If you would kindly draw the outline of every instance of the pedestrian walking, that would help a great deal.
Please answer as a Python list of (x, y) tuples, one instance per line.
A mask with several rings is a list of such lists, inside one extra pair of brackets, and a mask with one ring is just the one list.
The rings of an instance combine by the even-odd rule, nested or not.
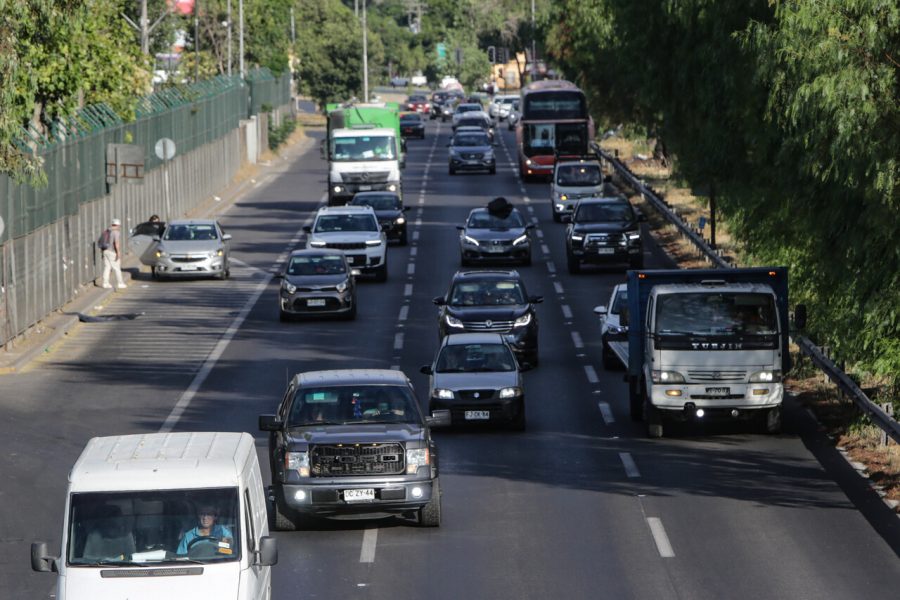
[(109, 279), (111, 269), (115, 272), (118, 288), (123, 289), (127, 287), (124, 281), (121, 270), (122, 245), (121, 226), (121, 221), (118, 219), (112, 219), (109, 227), (105, 230), (101, 236), (98, 244), (102, 252), (103, 260), (102, 283), (102, 288), (112, 288)]

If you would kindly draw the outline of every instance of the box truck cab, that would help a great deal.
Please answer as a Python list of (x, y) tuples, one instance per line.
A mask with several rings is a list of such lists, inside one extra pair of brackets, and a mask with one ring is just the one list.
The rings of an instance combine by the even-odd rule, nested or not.
[(330, 206), (345, 204), (358, 192), (375, 191), (400, 192), (400, 148), (398, 135), (393, 128), (382, 128), (360, 125), (352, 128), (332, 130), (329, 135), (329, 149), (328, 202)]
[(49, 556), (46, 542), (32, 543), (31, 560), (34, 571), (58, 572), (58, 600), (91, 599), (167, 600), (208, 598), (269, 599), (271, 595), (271, 566), (278, 562), (274, 538), (269, 537), (266, 502), (254, 440), (249, 434), (204, 432), (97, 437), (90, 440), (70, 472), (60, 556)]

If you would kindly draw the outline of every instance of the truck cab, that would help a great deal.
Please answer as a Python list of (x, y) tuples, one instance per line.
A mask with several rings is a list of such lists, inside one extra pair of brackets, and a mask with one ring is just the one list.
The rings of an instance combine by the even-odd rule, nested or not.
[(355, 126), (347, 129), (335, 129), (330, 132), (328, 142), (328, 159), (329, 163), (328, 184), (328, 205), (332, 206), (346, 204), (357, 192), (374, 191), (400, 192), (400, 144), (396, 131), (391, 128), (381, 128), (366, 126)]

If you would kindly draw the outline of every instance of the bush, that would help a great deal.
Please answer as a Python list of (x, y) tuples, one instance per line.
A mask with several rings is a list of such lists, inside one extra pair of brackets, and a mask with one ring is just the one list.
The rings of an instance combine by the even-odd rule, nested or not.
[(280, 126), (275, 126), (273, 120), (269, 120), (268, 135), (268, 143), (269, 149), (274, 151), (284, 143), (296, 129), (297, 123), (294, 117), (286, 117)]

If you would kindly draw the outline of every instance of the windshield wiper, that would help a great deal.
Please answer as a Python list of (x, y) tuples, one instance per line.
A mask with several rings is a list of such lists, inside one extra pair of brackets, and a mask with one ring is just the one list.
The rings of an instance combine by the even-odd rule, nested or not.
[(145, 567), (151, 564), (156, 564), (155, 561), (151, 562), (141, 562), (126, 560), (98, 560), (100, 561), (71, 563), (74, 565), (79, 566), (128, 566)]

